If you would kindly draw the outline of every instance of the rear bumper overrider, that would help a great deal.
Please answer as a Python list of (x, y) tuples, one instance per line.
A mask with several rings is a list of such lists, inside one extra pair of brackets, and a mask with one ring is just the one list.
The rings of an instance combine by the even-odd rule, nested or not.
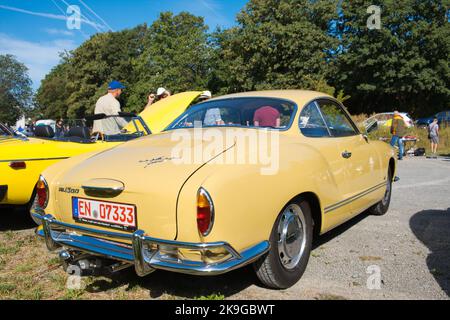
[[(226, 242), (195, 243), (158, 239), (146, 236), (144, 230), (138, 230), (131, 234), (128, 234), (99, 230), (75, 224), (68, 224), (57, 220), (51, 215), (43, 215), (37, 209), (32, 212), (34, 217), (42, 221), (42, 226), (36, 229), (36, 234), (44, 239), (49, 250), (53, 251), (61, 247), (65, 247), (94, 255), (127, 263), (134, 265), (136, 272), (139, 276), (144, 276), (157, 269), (197, 275), (215, 275), (225, 273), (253, 262), (268, 251), (270, 246), (268, 241), (263, 241), (239, 253)], [(194, 260), (184, 257), (182, 252), (188, 252), (195, 253), (200, 259)], [(131, 244), (125, 243), (131, 241)]]

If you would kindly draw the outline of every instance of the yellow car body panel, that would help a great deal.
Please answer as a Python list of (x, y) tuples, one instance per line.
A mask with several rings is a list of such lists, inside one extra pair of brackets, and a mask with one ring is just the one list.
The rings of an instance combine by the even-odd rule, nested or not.
[[(78, 155), (94, 151), (98, 152), (115, 147), (124, 142), (110, 142), (98, 141), (94, 143), (79, 143), (36, 138), (23, 139), (15, 137), (2, 137), (0, 141), (0, 187), (7, 187), (7, 192), (3, 199), (0, 199), (0, 205), (23, 205), (27, 204), (31, 201), (33, 190), (41, 172), (51, 165), (68, 158)], [(140, 115), (148, 125), (150, 123), (150, 130), (154, 133), (160, 132), (163, 129), (172, 121), (186, 110), (189, 106), (202, 92), (188, 92), (173, 95), (152, 105), (150, 109), (143, 111)], [(9, 164), (15, 161), (23, 161), (27, 164), (25, 169), (12, 169)], [(126, 128), (130, 131), (134, 131), (135, 127), (130, 123)]]
[(164, 99), (158, 101), (151, 105), (151, 106), (140, 113), (141, 118), (146, 122), (152, 133), (158, 133), (162, 131), (175, 119), (180, 115), (190, 106), (186, 104), (186, 101), (193, 101), (200, 96), (202, 92), (198, 91), (193, 91), (191, 92), (185, 92), (170, 96)]
[[(179, 143), (172, 138), (174, 133), (192, 133), (193, 129), (177, 129), (135, 140), (101, 154), (73, 158), (50, 167), (42, 174), (49, 184), (50, 199), (44, 213), (54, 216), (57, 220), (65, 223), (82, 225), (72, 218), (72, 194), (58, 191), (60, 187), (78, 190), (78, 197), (101, 200), (86, 194), (81, 187), (91, 179), (104, 178), (122, 182), (126, 187), (123, 192), (109, 201), (137, 205), (138, 228), (154, 238), (194, 243), (206, 243), (225, 241), (239, 252), (262, 241), (267, 241), (279, 213), (293, 199), (300, 195), (317, 198), (318, 204), (318, 232), (324, 233), (350, 219), (380, 201), (385, 194), (388, 170), (395, 161), (394, 149), (384, 142), (367, 140), (362, 134), (341, 138), (309, 138), (301, 134), (298, 126), (300, 111), (314, 99), (324, 98), (336, 101), (328, 95), (310, 91), (291, 90), (254, 92), (229, 95), (218, 99), (246, 97), (269, 97), (287, 99), (299, 106), (291, 126), (279, 134), (279, 169), (275, 175), (260, 175), (262, 165), (248, 164), (226, 165), (207, 160), (202, 164), (194, 163), (176, 164), (169, 160), (173, 158), (172, 150)], [(215, 213), (214, 225), (210, 233), (204, 237), (198, 231), (196, 217), (196, 196), (200, 186), (208, 191), (214, 203)], [(211, 159), (220, 154), (237, 152), (239, 142), (230, 145), (225, 142), (222, 149), (211, 155)], [(356, 154), (350, 159), (344, 159), (341, 154), (345, 150), (351, 150)], [(228, 127), (218, 128), (201, 128), (205, 134), (210, 130), (220, 130), (224, 136)], [(96, 230), (112, 230), (101, 226), (87, 226)], [(254, 128), (242, 128), (243, 132), (258, 130)], [(127, 231), (115, 231), (123, 234)]]

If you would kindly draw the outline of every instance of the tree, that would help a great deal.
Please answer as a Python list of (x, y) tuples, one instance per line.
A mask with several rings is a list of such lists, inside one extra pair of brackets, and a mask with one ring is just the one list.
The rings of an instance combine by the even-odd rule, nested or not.
[[(449, 87), (450, 73), (448, 57), (450, 56), (450, 28), (446, 14), (447, 9), (443, 1), (431, 0), (380, 1), (366, 0), (356, 0), (342, 2), (342, 11), (344, 26), (341, 36), (343, 49), (338, 59), (339, 71), (332, 83), (346, 92), (351, 92), (352, 97), (347, 103), (350, 110), (356, 113), (364, 112), (366, 113), (387, 111), (395, 109), (412, 112), (417, 115), (429, 114), (449, 107), (450, 91)], [(367, 26), (368, 15), (365, 9), (374, 4), (381, 8), (381, 29), (369, 30)]]
[(0, 122), (14, 123), (20, 116), (26, 112), (29, 105), (32, 92), (31, 85), (31, 81), (28, 75), (28, 70), (25, 65), (17, 61), (13, 55), (0, 55)]
[(337, 1), (283, 0), (251, 0), (238, 16), (238, 26), (228, 30), (220, 31), (215, 33), (216, 47), (216, 60), (220, 62), (214, 76), (217, 86), (222, 87), (223, 92), (245, 91), (249, 90), (294, 88), (315, 89), (315, 84), (320, 82), (331, 74), (333, 69), (332, 57), (333, 49), (337, 47), (339, 41), (330, 34), (330, 22), (337, 17)]
[(159, 87), (164, 87), (174, 92), (194, 90), (206, 90), (210, 74), (210, 62), (212, 50), (208, 44), (208, 33), (203, 18), (195, 16), (185, 12), (175, 15), (169, 12), (164, 12), (149, 28), (144, 41), (144, 51), (135, 61), (135, 72), (138, 78), (136, 82), (131, 88), (129, 102), (133, 107), (132, 111), (140, 111), (146, 103), (148, 95)]

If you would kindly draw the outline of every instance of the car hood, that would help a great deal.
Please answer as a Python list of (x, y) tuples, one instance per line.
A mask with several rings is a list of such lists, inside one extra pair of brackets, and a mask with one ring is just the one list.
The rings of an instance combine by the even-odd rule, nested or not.
[(158, 133), (162, 131), (187, 109), (194, 101), (194, 100), (200, 96), (202, 92), (193, 91), (191, 92), (185, 92), (174, 95), (159, 101), (153, 104), (148, 108), (141, 112), (139, 115), (146, 123), (150, 129), (152, 133)]
[[(71, 196), (135, 205), (138, 213), (137, 219), (139, 228), (154, 236), (169, 239), (175, 239), (177, 227), (176, 222), (176, 212), (178, 195), (184, 184), (193, 173), (214, 157), (233, 147), (234, 142), (225, 144), (200, 161), (180, 162), (178, 157), (174, 156), (173, 151), (180, 146), (180, 142), (175, 140), (173, 135), (190, 130), (178, 130), (154, 135), (131, 141), (116, 148), (95, 155), (71, 166), (71, 168), (57, 178), (58, 181), (52, 181), (56, 193), (55, 210), (61, 220), (73, 224)], [(118, 183), (124, 186), (123, 192), (112, 198), (105, 194), (93, 195), (85, 192), (83, 187), (100, 188), (114, 188)], [(204, 139), (191, 136), (187, 143), (193, 146)], [(66, 190), (76, 190), (75, 191), (68, 194)], [(193, 195), (193, 204), (195, 207), (195, 195)], [(188, 147), (187, 151), (193, 150)]]

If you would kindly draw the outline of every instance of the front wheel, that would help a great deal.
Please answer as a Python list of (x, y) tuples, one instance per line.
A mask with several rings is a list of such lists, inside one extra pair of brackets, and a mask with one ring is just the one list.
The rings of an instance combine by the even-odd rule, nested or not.
[(386, 190), (382, 200), (368, 210), (370, 214), (380, 216), (386, 214), (389, 208), (392, 192), (392, 183), (393, 181), (391, 169), (389, 169), (386, 184)]
[(309, 258), (311, 249), (313, 232), (313, 225), (310, 206), (308, 202), (304, 200), (299, 200), (288, 204), (279, 215), (276, 220), (271, 233), (270, 240), (271, 249), (267, 254), (254, 263), (254, 267), (257, 275), (261, 282), (268, 287), (278, 289), (284, 289), (292, 286), (301, 278), (306, 268)]

